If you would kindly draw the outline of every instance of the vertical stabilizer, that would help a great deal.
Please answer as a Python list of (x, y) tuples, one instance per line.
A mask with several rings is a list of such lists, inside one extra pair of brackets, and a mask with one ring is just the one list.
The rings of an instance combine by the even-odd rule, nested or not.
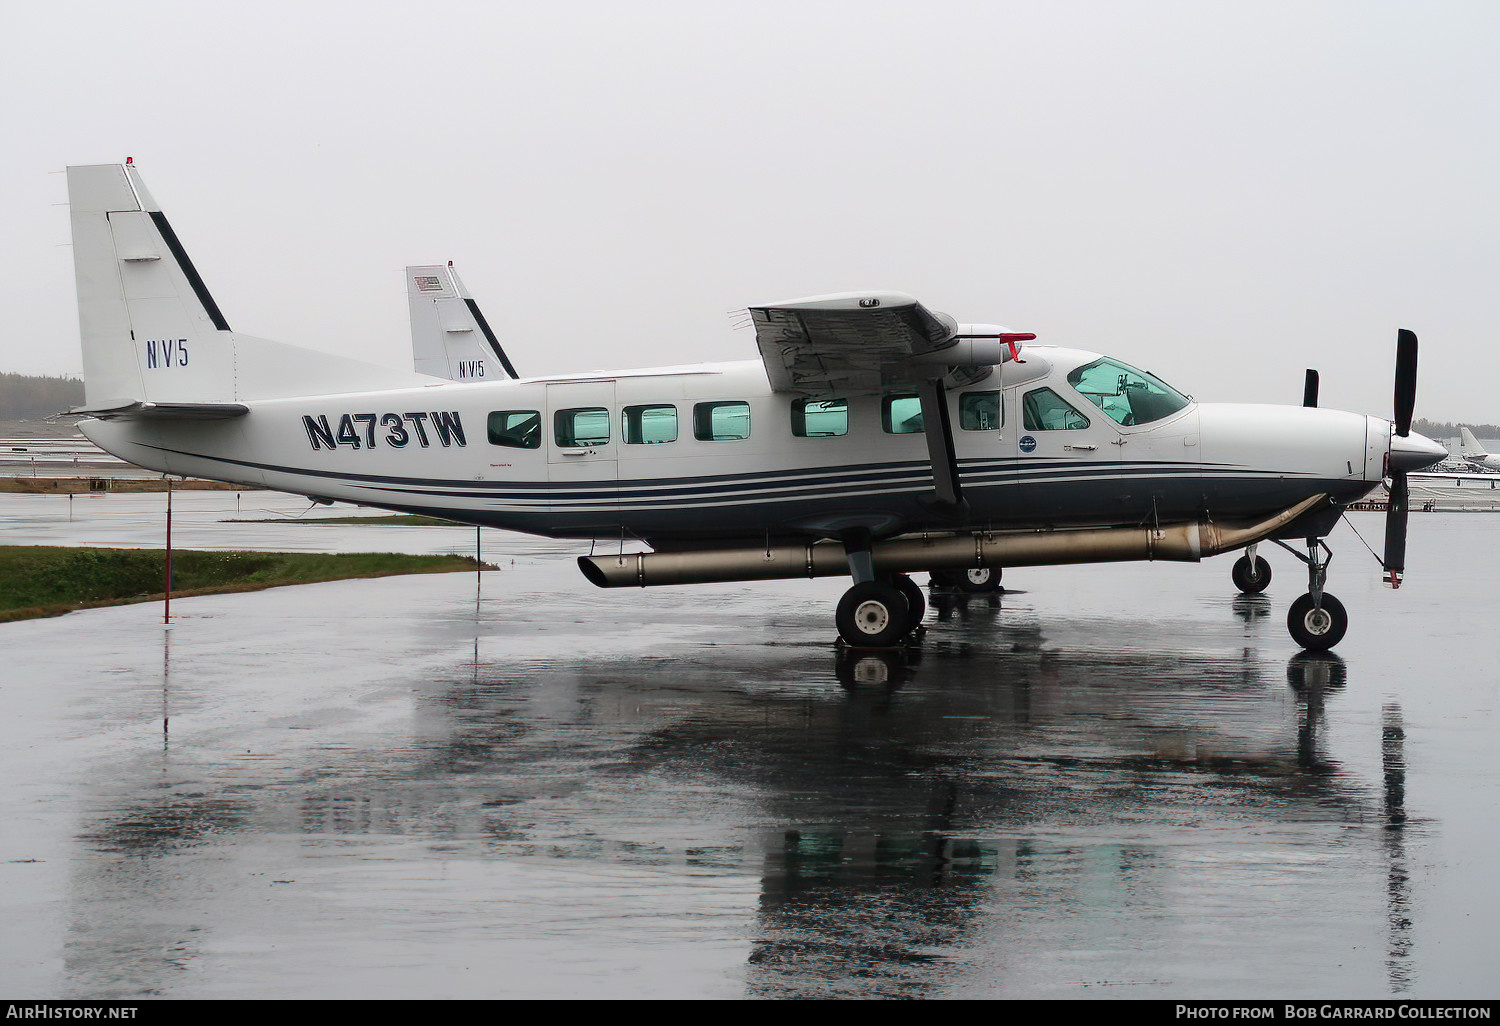
[(431, 379), (361, 361), (234, 333), (177, 236), (132, 165), (71, 166), (67, 170), (87, 409), (92, 411), (134, 404), (221, 404), (244, 400), (431, 385)]
[(74, 254), (87, 404), (93, 407), (123, 400), (220, 402), (234, 399), (233, 364), (228, 325), (161, 211), (143, 185), (135, 168), (127, 164), (69, 167), (68, 176)]
[(416, 372), (462, 381), (499, 380), (519, 377), (500, 345), (483, 314), (460, 280), (450, 262), (446, 265), (407, 266), (406, 270), (414, 364)]
[(1465, 426), (1460, 426), (1461, 439), (1460, 454), (1467, 458), (1481, 458), (1488, 455), (1484, 448), (1479, 443), (1469, 428)]

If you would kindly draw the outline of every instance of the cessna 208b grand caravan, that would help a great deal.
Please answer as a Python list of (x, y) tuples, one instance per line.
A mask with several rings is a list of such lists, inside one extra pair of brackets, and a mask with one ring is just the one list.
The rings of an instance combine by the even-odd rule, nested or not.
[(1262, 590), (1270, 568), (1253, 550), (1263, 540), (1284, 545), (1308, 565), (1309, 588), (1288, 613), (1290, 634), (1303, 647), (1326, 650), (1343, 637), (1348, 615), (1324, 586), (1329, 551), (1323, 540), (1349, 504), (1389, 475), (1392, 489), (1384, 563), (1392, 585), (1404, 571), (1406, 474), (1442, 459), (1442, 447), (1409, 431), (1415, 392), (1416, 338), (1403, 330), (1398, 339), (1395, 421), (1316, 408), (1315, 386), (1302, 408), (1197, 403), (1152, 375), (1097, 353), (1042, 345), (994, 325), (962, 325), (898, 292), (849, 293), (750, 307), (760, 361), (469, 383), (390, 369), (233, 332), (135, 168), (128, 164), (69, 167), (68, 176), (86, 391), (82, 431), (106, 451), (143, 467), (561, 538), (638, 537), (652, 552), (580, 557), (583, 574), (602, 588), (842, 575), (852, 578), (835, 617), (843, 640), (859, 647), (896, 645), (921, 621), (923, 594), (908, 575), (921, 570), (978, 587), (1000, 567), (1152, 559), (1189, 560), (1245, 548), (1233, 574), (1242, 591)]

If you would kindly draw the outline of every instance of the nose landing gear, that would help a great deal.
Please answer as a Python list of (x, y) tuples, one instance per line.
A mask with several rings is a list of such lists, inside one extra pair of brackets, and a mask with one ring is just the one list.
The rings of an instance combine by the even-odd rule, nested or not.
[(1277, 542), (1307, 565), (1309, 577), (1309, 592), (1293, 602), (1288, 614), (1288, 629), (1292, 639), (1306, 651), (1326, 651), (1337, 645), (1345, 635), (1348, 625), (1348, 615), (1342, 603), (1335, 597), (1324, 590), (1328, 565), (1333, 553), (1321, 539), (1309, 537), (1306, 541), (1307, 552), (1305, 556), (1283, 543)]
[(1319, 605), (1312, 594), (1303, 595), (1293, 602), (1288, 614), (1288, 628), (1292, 637), (1303, 649), (1311, 651), (1327, 651), (1336, 645), (1345, 634), (1348, 624), (1348, 616), (1341, 602), (1331, 594), (1323, 593)]

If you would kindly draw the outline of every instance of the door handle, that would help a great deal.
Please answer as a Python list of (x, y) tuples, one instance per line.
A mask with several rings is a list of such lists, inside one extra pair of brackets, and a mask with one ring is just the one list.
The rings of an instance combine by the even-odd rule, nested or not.
[(1079, 445), (1066, 444), (1062, 447), (1066, 450), (1087, 451), (1097, 451), (1097, 446), (1091, 444)]
[(564, 456), (577, 458), (592, 454), (596, 454), (596, 450), (589, 448), (584, 449), (560, 449), (560, 454)]

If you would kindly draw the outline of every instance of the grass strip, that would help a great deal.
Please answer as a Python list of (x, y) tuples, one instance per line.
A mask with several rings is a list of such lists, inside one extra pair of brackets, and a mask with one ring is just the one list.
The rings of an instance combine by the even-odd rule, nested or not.
[[(114, 478), (98, 477), (48, 478), (14, 477), (0, 477), (0, 493), (45, 494), (128, 493), (143, 493), (166, 492), (168, 483), (162, 478)], [(262, 489), (249, 486), (194, 479), (171, 481), (171, 491), (258, 491)]]
[[(165, 570), (165, 550), (149, 550), (23, 546), (0, 546), (0, 622), (60, 615), (80, 609), (162, 599)], [(213, 552), (173, 549), (173, 597), (250, 591), (295, 584), (409, 574), (472, 571), (477, 567), (474, 557), (450, 555), (432, 556), (385, 553), (313, 553)]]

